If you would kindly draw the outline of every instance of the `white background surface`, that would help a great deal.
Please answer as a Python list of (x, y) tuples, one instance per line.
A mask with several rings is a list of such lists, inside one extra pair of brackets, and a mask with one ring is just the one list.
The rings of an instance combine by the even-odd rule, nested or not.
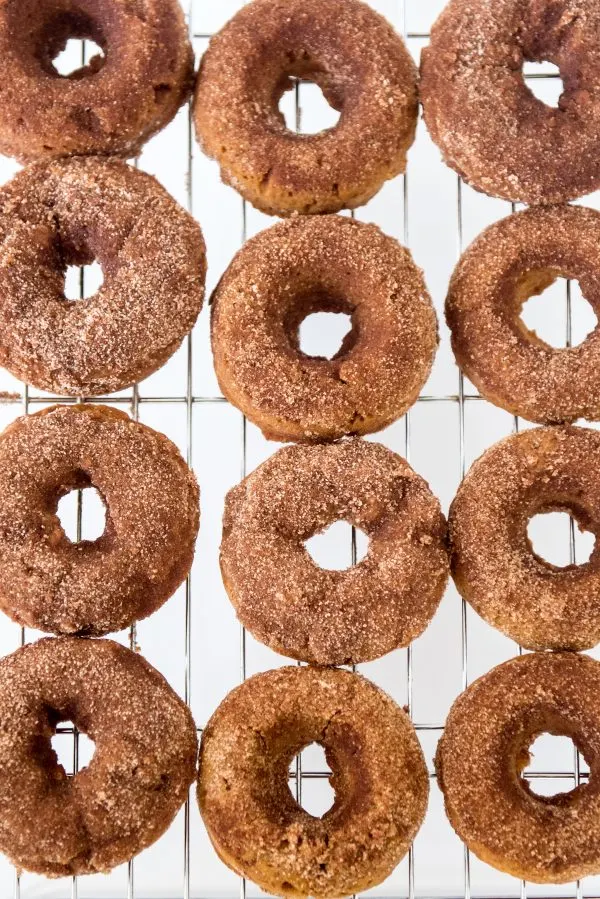
[[(417, 141), (410, 154), (406, 206), (403, 178), (390, 182), (356, 218), (377, 223), (388, 233), (408, 243), (425, 276), (440, 316), (441, 345), (431, 378), (409, 416), (374, 438), (405, 456), (430, 483), (446, 512), (463, 472), (485, 448), (514, 429), (513, 417), (474, 397), (465, 400), (463, 416), (458, 399), (459, 381), (442, 315), (445, 290), (458, 253), (461, 228), (464, 246), (491, 222), (510, 212), (510, 204), (484, 197), (463, 186), (461, 221), (457, 212), (458, 180), (442, 163), (421, 122)], [(221, 583), (218, 562), (222, 508), (226, 491), (276, 449), (251, 424), (247, 427), (245, 459), (242, 415), (220, 399), (213, 371), (208, 335), (209, 313), (205, 308), (191, 339), (162, 370), (139, 386), (139, 420), (165, 432), (190, 457), (202, 491), (202, 522), (190, 593), (189, 669), (190, 705), (199, 728), (242, 675), (240, 630)], [(22, 899), (79, 897), (83, 899), (185, 897), (229, 897), (239, 896), (239, 879), (222, 865), (209, 846), (193, 795), (190, 805), (190, 882), (184, 883), (184, 812), (161, 840), (135, 860), (131, 882), (126, 865), (109, 875), (51, 882), (25, 873), (20, 880)], [(140, 160), (201, 223), (207, 240), (210, 292), (244, 238), (274, 223), (250, 207), (233, 191), (220, 183), (217, 167), (191, 142), (191, 160), (187, 109), (146, 148)], [(428, 632), (412, 646), (412, 719), (433, 729), (419, 731), (429, 766), (450, 704), (463, 687), (462, 605), (452, 584)], [(414, 846), (414, 889), (417, 896), (461, 896), (465, 894), (464, 850), (444, 817), (440, 793), (433, 778), (429, 813)], [(183, 697), (186, 685), (186, 595), (183, 587), (159, 612), (137, 626), (137, 642), (144, 655)], [(516, 653), (518, 648), (467, 610), (468, 682)], [(526, 886), (471, 858), (470, 881), (472, 896), (576, 896), (576, 886), (549, 887)], [(443, 5), (442, 0), (404, 0), (372, 0), (372, 6), (409, 35), (425, 35)], [(564, 285), (558, 285), (528, 310), (527, 323), (543, 325), (540, 334), (564, 346), (566, 306)], [(409, 700), (407, 650), (397, 652), (359, 669), (392, 694), (402, 706)], [(206, 36), (217, 29), (241, 6), (240, 0), (199, 0), (193, 5), (191, 22), (198, 57), (206, 46)], [(568, 522), (547, 521), (537, 531), (539, 548), (553, 561), (568, 562)], [(574, 754), (566, 741), (544, 741), (536, 748), (535, 770), (572, 771)], [(43, 396), (1, 372), (0, 390), (19, 392), (20, 401), (0, 406), (0, 426), (4, 426)], [(332, 567), (350, 563), (349, 533), (340, 525), (322, 541), (320, 560)], [(315, 88), (300, 87), (304, 130), (315, 130), (329, 123)], [(286, 662), (247, 637), (245, 670), (248, 675)], [(409, 867), (406, 859), (388, 881), (372, 892), (378, 896), (401, 897), (409, 895)], [(573, 329), (575, 343), (595, 324), (591, 310), (578, 296), (574, 284)], [(9, 653), (21, 643), (20, 629), (4, 617), (0, 622), (0, 653)], [(322, 808), (327, 794), (326, 781), (307, 780), (302, 788), (305, 803)], [(83, 535), (97, 533), (100, 513), (88, 490), (84, 495)], [(0, 856), (0, 899), (16, 896), (14, 871)], [(72, 736), (54, 738), (67, 767), (72, 763)], [(327, 344), (329, 321), (312, 329), (313, 340)], [(581, 885), (586, 897), (600, 894), (599, 877)], [(427, 38), (412, 36), (407, 41), (416, 60)], [(572, 781), (542, 782), (550, 792), (572, 787)], [(2, 159), (0, 175), (7, 179), (18, 167)], [(314, 770), (320, 758), (309, 750), (303, 766)], [(549, 99), (557, 82), (535, 82)], [(67, 525), (73, 527), (75, 504), (72, 498)], [(581, 558), (590, 544), (577, 538)], [(188, 418), (187, 393), (195, 398)], [(82, 739), (80, 762), (86, 761), (86, 748)], [(172, 402), (147, 401), (167, 397), (178, 398)], [(287, 107), (293, 115), (293, 96), (288, 96)], [(467, 396), (475, 393), (470, 384), (464, 384)], [(248, 895), (260, 895), (249, 883)], [(128, 644), (128, 632), (118, 636)], [(27, 641), (38, 635), (27, 631)]]

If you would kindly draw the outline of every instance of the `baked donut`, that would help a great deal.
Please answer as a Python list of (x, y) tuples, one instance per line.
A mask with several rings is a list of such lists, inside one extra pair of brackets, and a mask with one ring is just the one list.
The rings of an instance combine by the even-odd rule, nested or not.
[[(23, 170), (0, 191), (0, 364), (17, 377), (47, 391), (78, 396), (98, 395), (125, 388), (153, 373), (174, 353), (195, 322), (203, 302), (206, 266), (204, 240), (199, 226), (167, 193), (155, 179), (119, 161), (85, 158), (38, 164)], [(95, 295), (85, 300), (69, 301), (63, 296), (66, 266), (88, 264), (96, 258), (102, 267), (105, 282)]]
[[(255, 0), (243, 7), (212, 40), (202, 60), (194, 98), (195, 130), (203, 150), (220, 163), (222, 178), (264, 213), (281, 215), (333, 212), (365, 204), (387, 181), (405, 170), (407, 152), (414, 140), (418, 113), (416, 68), (401, 38), (383, 17), (359, 0)], [(311, 135), (299, 135), (288, 129), (278, 106), (282, 96), (299, 79), (314, 82), (321, 88), (329, 104), (342, 114), (337, 126)]]
[[(95, 154), (114, 154), (125, 157), (134, 157), (147, 140), (169, 122), (190, 93), (193, 85), (194, 59), (182, 10), (177, 0), (58, 0), (5, 0), (0, 6), (0, 82), (2, 86), (2, 103), (0, 107), (0, 153), (26, 161), (47, 157)], [(70, 38), (93, 40), (102, 50), (90, 62), (67, 77), (61, 77), (53, 63)]]
[(526, 648), (578, 650), (591, 648), (600, 642), (600, 544), (596, 544), (588, 563), (558, 567), (537, 556), (527, 535), (527, 522), (537, 514), (553, 511), (569, 512), (582, 528), (600, 536), (600, 487), (597, 476), (600, 466), (600, 432), (590, 429), (560, 426), (528, 430), (501, 441), (492, 447), (473, 465), (459, 489), (449, 512), (452, 574), (460, 593), (484, 619)]
[[(453, 704), (435, 757), (438, 783), (444, 795), (446, 812), (455, 831), (477, 857), (500, 870), (534, 883), (566, 883), (600, 871), (600, 663), (582, 655), (570, 653), (540, 653), (521, 656), (500, 665), (473, 683)], [(590, 781), (566, 793), (544, 796), (534, 794), (521, 773), (530, 762), (529, 747), (542, 732), (571, 738), (590, 766)]]
[[(446, 524), (438, 502), (423, 479), (403, 459), (379, 444), (354, 439), (326, 446), (291, 446), (281, 449), (228, 494), (225, 505), (221, 551), (221, 568), (226, 589), (243, 625), (258, 639), (285, 656), (322, 665), (338, 665), (370, 661), (409, 643), (426, 629), (442, 597), (448, 576)], [(324, 570), (313, 562), (303, 542), (341, 518), (350, 522), (370, 538), (369, 551), (360, 563), (344, 571)]]
[[(238, 253), (212, 295), (212, 344), (217, 377), (223, 394), (272, 440), (309, 442), (333, 440), (348, 434), (363, 434), (376, 431), (395, 421), (414, 403), (430, 372), (438, 341), (436, 316), (420, 270), (416, 267), (409, 252), (374, 226), (339, 216), (297, 218), (282, 222), (250, 239)], [(299, 325), (309, 315), (320, 310), (351, 315), (353, 328), (332, 360), (307, 356), (299, 347)]]
[[(596, 0), (450, 0), (432, 29), (430, 46), (422, 52), (420, 91), (426, 125), (447, 163), (475, 188), (493, 196), (528, 204), (558, 204), (591, 192), (600, 187), (600, 160), (596, 149), (600, 140), (600, 104), (595, 100), (600, 87), (600, 66), (597, 49), (600, 38), (600, 7)], [(557, 109), (549, 106), (535, 97), (523, 79), (524, 62), (552, 62), (559, 67), (564, 86)]]
[[(384, 692), (357, 674), (342, 670), (305, 667), (285, 667), (252, 677), (226, 697), (203, 731), (198, 784), (198, 799), (203, 819), (216, 852), (229, 867), (252, 880), (270, 895), (332, 899), (364, 891), (386, 879), (408, 850), (422, 822), (426, 809), (429, 789), (428, 774), (418, 739), (408, 716)], [(321, 818), (311, 816), (293, 798), (289, 788), (289, 766), (295, 756), (313, 741), (323, 746), (332, 775), (329, 781), (336, 794), (334, 804)]]
[[(165, 436), (130, 419), (125, 413), (105, 406), (55, 406), (17, 420), (0, 435), (0, 608), (18, 623), (52, 633), (98, 635), (115, 632), (154, 612), (169, 598), (188, 573), (192, 563), (199, 518), (197, 482), (176, 448)], [(103, 534), (96, 540), (73, 543), (66, 537), (57, 514), (58, 499), (72, 490), (95, 486), (106, 507), (106, 525)]]
[(452, 346), (459, 366), (486, 399), (516, 415), (541, 423), (571, 422), (581, 417), (591, 420), (600, 419), (600, 328), (595, 328), (578, 347), (555, 349), (527, 328), (519, 316), (523, 305), (530, 297), (541, 293), (560, 276), (579, 280), (583, 292), (596, 312), (600, 315), (600, 300), (598, 248), (600, 241), (600, 213), (588, 208), (566, 206), (547, 209), (534, 209), (509, 216), (484, 231), (465, 252), (452, 278), (446, 303), (446, 319), (451, 330)]
[[(112, 641), (67, 637), (41, 639), (0, 660), (0, 849), (17, 868), (51, 877), (107, 872), (152, 844), (168, 827), (185, 800), (195, 775), (197, 748), (196, 728), (189, 711), (163, 677), (139, 655)], [(59, 723), (70, 720), (96, 744), (91, 764), (69, 778), (49, 742)]]

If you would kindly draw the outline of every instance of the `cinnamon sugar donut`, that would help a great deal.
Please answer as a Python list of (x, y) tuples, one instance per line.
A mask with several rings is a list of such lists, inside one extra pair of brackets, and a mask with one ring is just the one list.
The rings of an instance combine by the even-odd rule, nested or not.
[[(370, 661), (412, 641), (425, 629), (441, 600), (448, 575), (445, 521), (438, 502), (423, 479), (400, 457), (380, 445), (356, 439), (327, 446), (292, 446), (281, 449), (228, 494), (226, 499), (221, 550), (221, 566), (225, 586), (242, 623), (253, 635), (276, 651), (293, 658), (324, 665), (338, 665)], [(324, 570), (313, 562), (303, 544), (306, 540), (342, 518), (363, 530), (370, 539), (368, 554), (360, 563), (344, 571)]]
[[(125, 413), (103, 406), (57, 406), (18, 419), (0, 435), (0, 608), (18, 623), (53, 633), (100, 635), (119, 630), (152, 613), (166, 601), (188, 574), (192, 562), (199, 518), (197, 482), (175, 446), (163, 435), (130, 419)], [(96, 540), (73, 543), (66, 537), (57, 514), (58, 499), (72, 490), (95, 486), (106, 507), (106, 525), (103, 534)]]
[[(596, 0), (450, 0), (431, 30), (431, 44), (422, 53), (420, 92), (426, 125), (448, 164), (471, 185), (488, 194), (527, 204), (557, 204), (586, 194), (600, 188), (600, 159), (596, 150), (600, 139), (600, 105), (596, 99), (600, 86), (600, 68), (597, 52), (600, 35), (600, 7)], [(523, 77), (523, 62), (545, 62), (557, 64), (564, 86), (557, 109), (542, 103), (529, 89)]]
[(509, 437), (490, 448), (470, 469), (452, 504), (449, 518), (453, 577), (462, 595), (484, 619), (529, 649), (588, 649), (600, 642), (600, 546), (597, 542), (588, 563), (555, 567), (535, 553), (527, 534), (527, 522), (537, 514), (553, 511), (568, 511), (583, 529), (600, 536), (600, 487), (597, 474), (600, 469), (600, 432), (567, 426), (534, 429)]
[[(524, 655), (498, 666), (471, 685), (453, 704), (437, 751), (436, 764), (438, 782), (444, 794), (446, 813), (458, 835), (478, 858), (504, 872), (534, 883), (565, 883), (600, 872), (600, 663), (585, 656), (569, 653)], [(570, 737), (590, 766), (590, 782), (551, 797), (535, 795), (521, 774), (530, 761), (528, 748), (542, 732)]]
[[(17, 175), (0, 192), (0, 364), (17, 377), (47, 391), (78, 396), (93, 396), (125, 388), (155, 372), (173, 354), (194, 324), (203, 302), (206, 266), (204, 240), (199, 226), (167, 193), (154, 178), (120, 162), (87, 158), (33, 165)], [(66, 266), (88, 264), (96, 258), (102, 267), (105, 281), (96, 294), (84, 300), (69, 301), (63, 296)]]
[[(383, 881), (406, 854), (422, 822), (426, 810), (429, 787), (424, 757), (410, 719), (385, 693), (360, 676), (344, 670), (303, 667), (286, 667), (253, 677), (228, 695), (203, 731), (198, 788), (198, 799), (204, 822), (217, 853), (230, 868), (256, 882), (264, 891), (277, 896), (332, 898), (365, 891)], [(334, 805), (320, 818), (311, 816), (293, 799), (288, 782), (290, 762), (303, 748), (314, 742), (323, 746), (332, 775), (329, 781), (335, 792)]]
[(589, 208), (564, 206), (520, 212), (496, 223), (482, 233), (465, 252), (452, 278), (446, 303), (446, 318), (451, 331), (453, 348), (458, 364), (486, 399), (516, 415), (541, 423), (571, 422), (581, 417), (591, 420), (600, 419), (600, 328), (595, 328), (579, 346), (562, 349), (552, 348), (526, 327), (519, 316), (524, 303), (532, 296), (542, 293), (558, 277), (578, 279), (585, 297), (600, 315), (600, 301), (598, 247), (600, 243), (600, 213)]
[[(67, 637), (44, 639), (24, 647), (0, 661), (0, 849), (18, 868), (52, 877), (108, 872), (155, 842), (168, 827), (186, 798), (196, 770), (197, 736), (190, 712), (164, 679), (144, 658), (111, 641)], [(50, 742), (59, 722), (70, 720), (96, 744), (92, 762), (70, 778), (60, 764)]]
[[(203, 150), (220, 163), (222, 178), (265, 213), (281, 215), (334, 212), (364, 204), (389, 180), (405, 170), (407, 152), (414, 139), (418, 112), (415, 66), (404, 44), (386, 20), (361, 0), (254, 0), (243, 7), (212, 40), (201, 64), (194, 104), (196, 132)], [(282, 95), (293, 87), (297, 78), (317, 83), (331, 106), (342, 113), (337, 126), (314, 134), (299, 135), (288, 129), (278, 106)]]
[[(194, 59), (182, 10), (176, 0), (58, 0), (5, 0), (0, 6), (0, 83), (3, 87), (0, 108), (0, 152), (25, 161), (47, 157), (95, 154), (114, 154), (125, 157), (134, 157), (146, 141), (168, 123), (192, 90)], [(102, 50), (90, 62), (67, 77), (61, 77), (53, 63), (70, 38), (93, 40)]]
[[(364, 434), (381, 429), (399, 418), (415, 401), (430, 372), (438, 341), (436, 316), (421, 273), (408, 251), (375, 227), (340, 216), (303, 217), (282, 222), (250, 239), (236, 256), (213, 294), (212, 341), (216, 373), (223, 393), (273, 440), (308, 442), (333, 440), (348, 434)], [(305, 317), (316, 311), (342, 312), (352, 316), (352, 329), (332, 360), (306, 356), (299, 347), (299, 326)]]

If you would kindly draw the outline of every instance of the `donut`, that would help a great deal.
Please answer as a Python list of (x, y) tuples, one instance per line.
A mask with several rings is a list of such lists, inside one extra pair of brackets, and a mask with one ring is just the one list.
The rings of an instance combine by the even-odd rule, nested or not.
[[(429, 792), (428, 775), (423, 754), (409, 717), (383, 691), (357, 674), (345, 670), (289, 666), (255, 676), (229, 694), (211, 718), (202, 736), (197, 795), (203, 820), (217, 854), (232, 870), (249, 878), (270, 895), (335, 899), (367, 890), (384, 880), (407, 852), (423, 820)], [(290, 762), (303, 748), (314, 742), (324, 747), (335, 794), (334, 804), (321, 818), (311, 816), (293, 799), (288, 783)]]
[[(54, 406), (36, 414), (19, 418), (0, 435), (0, 608), (19, 624), (58, 634), (101, 635), (119, 630), (157, 610), (183, 581), (191, 568), (199, 519), (197, 482), (175, 446), (163, 435), (130, 419), (125, 413), (105, 406)], [(106, 507), (106, 528), (98, 540), (73, 542), (66, 537), (57, 514), (58, 500), (70, 491), (94, 486)]]
[[(22, 162), (43, 158), (76, 155), (103, 154), (131, 157), (137, 155), (144, 143), (170, 121), (193, 88), (194, 60), (183, 13), (177, 0), (55, 0), (5, 0), (0, 6), (0, 82), (3, 88), (0, 109), (0, 153), (18, 158)], [(102, 49), (89, 63), (66, 77), (61, 77), (53, 62), (71, 38), (94, 41)]]
[[(0, 849), (17, 868), (51, 877), (107, 872), (133, 857), (163, 835), (185, 800), (196, 773), (197, 736), (190, 712), (161, 675), (137, 653), (111, 641), (65, 637), (44, 639), (21, 648), (0, 661)], [(70, 777), (59, 762), (50, 742), (59, 722), (70, 721), (96, 744), (91, 763)]]
[[(446, 524), (438, 502), (423, 479), (413, 471), (406, 461), (381, 445), (356, 438), (332, 445), (284, 447), (228, 493), (225, 504), (221, 553), (221, 567), (225, 586), (242, 624), (258, 639), (285, 656), (321, 665), (339, 665), (370, 661), (408, 644), (424, 631), (440, 603), (448, 576)], [(360, 563), (344, 571), (325, 570), (312, 561), (303, 542), (342, 518), (350, 522), (370, 537), (369, 552)]]
[(600, 432), (567, 425), (523, 431), (495, 444), (471, 467), (452, 504), (449, 519), (452, 573), (460, 593), (485, 620), (528, 649), (579, 650), (590, 649), (600, 642), (600, 544), (596, 544), (588, 563), (557, 568), (536, 554), (527, 535), (527, 522), (537, 514), (555, 511), (569, 512), (581, 528), (600, 536), (600, 487), (597, 476), (600, 465)]
[[(37, 164), (22, 171), (0, 191), (0, 364), (15, 376), (44, 390), (76, 396), (95, 396), (125, 388), (155, 372), (174, 353), (195, 322), (203, 302), (206, 267), (204, 242), (199, 226), (153, 178), (119, 161), (85, 158)], [(67, 301), (64, 294), (65, 271), (69, 265), (87, 265), (96, 258), (102, 267), (105, 282), (95, 295), (85, 300)]]
[(459, 366), (486, 399), (516, 415), (543, 424), (571, 422), (581, 417), (591, 420), (600, 419), (600, 329), (595, 328), (579, 346), (557, 349), (547, 344), (528, 328), (519, 317), (524, 303), (532, 296), (540, 294), (560, 276), (579, 280), (583, 292), (596, 312), (600, 314), (599, 262), (597, 249), (600, 238), (600, 213), (589, 208), (565, 206), (548, 209), (537, 208), (509, 216), (484, 231), (465, 252), (452, 277), (446, 303), (446, 318), (451, 332), (452, 346)]
[[(474, 682), (453, 704), (436, 755), (437, 780), (444, 796), (446, 812), (454, 830), (478, 858), (502, 871), (533, 883), (566, 883), (600, 871), (600, 791), (596, 779), (600, 773), (600, 663), (588, 657), (572, 653), (533, 653), (509, 660)], [(590, 782), (551, 797), (534, 794), (522, 773), (530, 762), (529, 747), (542, 732), (569, 737), (590, 766)]]
[[(195, 92), (193, 114), (197, 137), (205, 153), (219, 162), (222, 178), (258, 209), (273, 215), (324, 213), (361, 206), (377, 193), (385, 181), (405, 171), (407, 153), (414, 140), (418, 113), (416, 67), (401, 38), (384, 18), (360, 0), (252, 0), (212, 39), (202, 60)], [(311, 135), (299, 135), (289, 130), (278, 107), (282, 95), (293, 87), (297, 79), (311, 81), (319, 86), (330, 106), (342, 113), (337, 126)]]
[[(422, 53), (420, 90), (425, 122), (446, 163), (475, 188), (490, 195), (531, 205), (564, 203), (600, 188), (600, 160), (596, 151), (600, 138), (600, 106), (594, 99), (600, 87), (600, 65), (596, 54), (600, 35), (600, 8), (596, 0), (493, 0), (450, 0), (431, 30), (431, 43)], [(563, 81), (563, 91), (557, 108), (550, 107), (535, 97), (523, 77), (524, 62), (545, 62), (557, 64)]]
[[(376, 227), (337, 215), (286, 220), (250, 239), (235, 257), (212, 296), (212, 346), (217, 377), (223, 394), (270, 438), (277, 441), (317, 442), (376, 431), (398, 419), (415, 401), (430, 372), (438, 341), (436, 315), (420, 270), (414, 264), (410, 253)], [(344, 313), (352, 317), (352, 329), (332, 360), (307, 356), (299, 347), (299, 327), (304, 318), (317, 311)]]

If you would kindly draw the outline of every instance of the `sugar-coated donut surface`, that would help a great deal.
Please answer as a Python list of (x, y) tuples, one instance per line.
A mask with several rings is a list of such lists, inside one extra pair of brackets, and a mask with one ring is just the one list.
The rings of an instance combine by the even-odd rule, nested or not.
[[(155, 371), (172, 355), (194, 324), (203, 302), (206, 266), (204, 240), (199, 226), (153, 178), (119, 161), (84, 158), (36, 164), (25, 169), (0, 190), (0, 364), (24, 381), (57, 394), (92, 396), (125, 388)], [(105, 281), (96, 294), (84, 300), (68, 301), (63, 294), (66, 266), (88, 264), (96, 258), (102, 267)]]
[[(475, 682), (454, 703), (437, 750), (436, 767), (448, 817), (457, 834), (480, 859), (509, 874), (536, 883), (565, 883), (600, 872), (600, 663), (582, 655), (570, 653), (540, 653), (521, 656), (498, 666)], [(536, 795), (520, 774), (530, 761), (528, 748), (542, 732), (570, 737), (591, 768), (589, 781), (568, 792), (551, 797)]]
[[(157, 610), (182, 582), (191, 568), (199, 519), (197, 482), (176, 447), (163, 435), (130, 419), (125, 413), (103, 406), (56, 406), (36, 414), (19, 418), (0, 435), (0, 608), (20, 624), (50, 632), (96, 635), (117, 631)], [(95, 486), (107, 508), (104, 533), (95, 541), (72, 542), (66, 537), (56, 512), (59, 498), (73, 489)]]
[[(195, 96), (194, 114), (197, 136), (205, 152), (219, 161), (223, 178), (263, 212), (280, 215), (332, 212), (362, 205), (378, 191), (384, 182), (405, 170), (406, 154), (414, 138), (418, 113), (416, 68), (405, 45), (386, 20), (361, 0), (254, 0), (243, 7), (218, 35), (212, 38), (202, 61)], [(298, 135), (288, 129), (278, 106), (282, 94), (293, 86), (295, 76), (318, 83), (331, 106), (342, 113), (337, 126), (319, 133)]]
[[(429, 789), (428, 774), (417, 736), (407, 715), (381, 690), (357, 674), (337, 669), (290, 666), (255, 676), (229, 694), (212, 717), (203, 733), (197, 797), (204, 821), (217, 853), (228, 866), (254, 881), (265, 891), (280, 896), (334, 899), (369, 889), (388, 876), (406, 853), (424, 819)], [(288, 768), (296, 754), (314, 741), (323, 746), (332, 774), (330, 781), (336, 795), (333, 807), (320, 818), (311, 816), (291, 797)]]
[[(2, 102), (0, 106), (0, 152), (24, 161), (70, 155), (105, 154), (134, 157), (147, 140), (170, 121), (191, 92), (194, 75), (194, 58), (179, 0), (45, 0), (5, 0), (0, 5), (0, 82), (2, 86)], [(68, 78), (60, 76), (52, 62), (70, 38), (91, 39), (103, 50)]]
[(480, 615), (528, 649), (588, 649), (600, 642), (600, 546), (596, 544), (589, 561), (583, 564), (557, 567), (539, 557), (534, 551), (527, 534), (527, 522), (537, 514), (553, 511), (568, 511), (584, 529), (600, 536), (600, 433), (590, 428), (558, 427), (532, 429), (512, 436), (490, 447), (469, 471), (452, 504), (449, 518), (453, 577), (460, 592)]
[[(327, 446), (291, 446), (278, 451), (229, 493), (225, 505), (221, 562), (224, 582), (241, 622), (260, 640), (284, 655), (317, 664), (338, 665), (370, 661), (410, 642), (425, 629), (441, 600), (448, 575), (446, 524), (438, 502), (423, 479), (403, 459), (379, 444), (355, 439)], [(341, 518), (351, 522), (369, 537), (369, 552), (359, 564), (344, 571), (325, 570), (312, 561), (303, 542)]]
[(577, 346), (557, 349), (547, 344), (527, 328), (519, 316), (526, 299), (543, 292), (559, 276), (578, 280), (584, 296), (600, 316), (600, 259), (597, 252), (600, 241), (600, 212), (584, 207), (558, 206), (545, 209), (532, 209), (512, 215), (494, 224), (481, 234), (464, 253), (452, 277), (446, 303), (446, 318), (451, 331), (452, 345), (458, 364), (484, 397), (512, 413), (539, 423), (572, 422), (579, 418), (600, 420), (600, 329), (596, 328)]
[[(596, 151), (600, 138), (600, 105), (596, 99), (600, 88), (600, 6), (595, 0), (450, 0), (432, 29), (430, 46), (422, 54), (420, 91), (427, 127), (446, 160), (470, 185), (489, 194), (529, 204), (553, 204), (573, 199), (600, 188), (600, 159)], [(557, 108), (548, 106), (534, 96), (523, 77), (523, 64), (527, 61), (556, 63), (565, 86)]]
[[(436, 315), (422, 275), (408, 251), (377, 228), (339, 215), (295, 218), (280, 223), (249, 240), (234, 259), (213, 294), (212, 343), (216, 373), (223, 393), (272, 439), (283, 441), (314, 442), (376, 431), (396, 420), (413, 404), (429, 374), (438, 344)], [(304, 317), (319, 310), (350, 314), (353, 328), (332, 360), (306, 356), (299, 347), (299, 327)]]
[[(166, 830), (186, 798), (196, 770), (197, 743), (196, 730), (190, 712), (161, 675), (140, 656), (113, 641), (50, 637), (22, 648), (0, 661), (0, 848), (16, 867), (51, 877), (106, 872), (123, 863), (155, 841)], [(71, 721), (95, 743), (95, 753), (91, 763), (71, 779), (59, 763), (50, 741), (59, 722)]]

